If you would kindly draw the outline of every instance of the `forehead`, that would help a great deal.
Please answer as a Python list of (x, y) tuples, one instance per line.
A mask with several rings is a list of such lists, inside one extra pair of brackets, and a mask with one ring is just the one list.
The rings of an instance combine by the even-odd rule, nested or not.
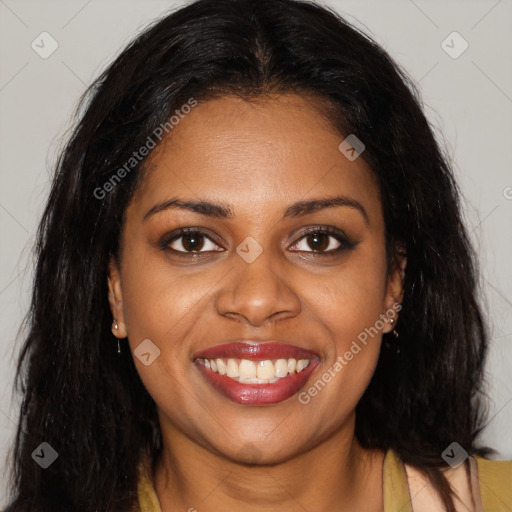
[(270, 97), (256, 102), (249, 102), (236, 97), (223, 97), (201, 103), (182, 117), (167, 137), (150, 155), (145, 176), (135, 195), (132, 207), (138, 208), (148, 207), (166, 197), (180, 196), (190, 199), (207, 199), (235, 204), (235, 212), (262, 204), (281, 204), (303, 198), (330, 195), (341, 193), (366, 202), (369, 209), (380, 205), (378, 188), (372, 172), (361, 157), (351, 161), (342, 154), (338, 147), (344, 138), (320, 113), (315, 103), (302, 96), (291, 94)]

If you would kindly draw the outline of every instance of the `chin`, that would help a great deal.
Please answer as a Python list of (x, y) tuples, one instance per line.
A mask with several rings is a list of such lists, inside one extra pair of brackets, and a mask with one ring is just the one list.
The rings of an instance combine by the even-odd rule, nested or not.
[(265, 448), (257, 443), (247, 442), (232, 455), (226, 455), (229, 459), (238, 464), (249, 465), (273, 465), (281, 463), (294, 457), (295, 453), (295, 450), (282, 450), (277, 451), (267, 444)]

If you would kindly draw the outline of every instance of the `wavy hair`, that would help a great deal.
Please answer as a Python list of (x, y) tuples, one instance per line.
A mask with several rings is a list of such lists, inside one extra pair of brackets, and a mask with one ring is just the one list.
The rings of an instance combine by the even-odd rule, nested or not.
[[(324, 107), (319, 110), (343, 136), (353, 133), (366, 144), (364, 157), (378, 180), (384, 214), (388, 260), (391, 266), (401, 250), (407, 254), (398, 351), (385, 334), (376, 371), (356, 410), (356, 437), (364, 448), (393, 449), (403, 461), (423, 470), (435, 487), (449, 512), (454, 512), (453, 492), (441, 469), (445, 465), (440, 453), (455, 440), (471, 454), (487, 455), (491, 452), (475, 443), (485, 418), (482, 384), (488, 337), (478, 301), (475, 259), (461, 215), (459, 193), (449, 161), (424, 114), (420, 96), (413, 82), (379, 45), (330, 9), (303, 0), (198, 0), (159, 19), (137, 36), (92, 84), (81, 99), (76, 126), (57, 161), (51, 190), (36, 237), (36, 266), (30, 309), (25, 320), (26, 332), (17, 367), (16, 386), (23, 397), (11, 463), (11, 501), (6, 512), (128, 511), (137, 501), (137, 465), (144, 452), (156, 460), (162, 449), (155, 403), (142, 384), (129, 351), (118, 355), (107, 296), (107, 269), (110, 256), (121, 257), (119, 242), (126, 208), (143, 177), (147, 158), (143, 159), (101, 200), (96, 192), (171, 115), (191, 97), (199, 101), (232, 94), (251, 102), (272, 93), (298, 93), (317, 98)], [(57, 460), (44, 471), (31, 458), (32, 451), (45, 440), (60, 454)]]

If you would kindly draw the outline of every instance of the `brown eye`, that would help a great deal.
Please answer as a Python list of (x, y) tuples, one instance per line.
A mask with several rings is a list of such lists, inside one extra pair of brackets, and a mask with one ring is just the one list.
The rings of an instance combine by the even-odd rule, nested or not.
[(325, 251), (329, 247), (330, 241), (329, 239), (333, 237), (321, 232), (316, 232), (314, 233), (308, 234), (305, 238), (309, 247), (315, 251)]
[(338, 233), (334, 234), (327, 230), (321, 229), (316, 229), (304, 234), (292, 247), (293, 250), (305, 252), (326, 253), (333, 253), (350, 245), (348, 241), (343, 236)]
[(203, 233), (199, 231), (191, 231), (189, 232), (183, 232), (179, 235), (174, 237), (166, 244), (168, 248), (177, 252), (187, 253), (214, 251), (223, 250), (217, 246), (212, 240)]
[(353, 249), (360, 243), (351, 239), (340, 229), (330, 226), (318, 227), (312, 228), (305, 232), (290, 248), (293, 251), (309, 253), (316, 256), (334, 256), (344, 251)]
[(186, 251), (200, 251), (204, 244), (204, 237), (200, 234), (195, 233), (191, 233), (186, 235), (182, 237), (182, 241), (181, 243), (183, 247), (184, 247)]

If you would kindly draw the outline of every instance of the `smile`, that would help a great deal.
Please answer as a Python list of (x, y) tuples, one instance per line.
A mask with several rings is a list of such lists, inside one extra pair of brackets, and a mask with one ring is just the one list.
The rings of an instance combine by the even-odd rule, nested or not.
[(218, 358), (216, 359), (202, 359), (198, 361), (203, 364), (212, 371), (224, 375), (238, 382), (256, 384), (267, 384), (277, 382), (280, 378), (284, 378), (288, 375), (299, 373), (309, 366), (311, 359), (299, 359), (298, 361), (294, 358), (285, 359), (253, 361), (246, 359), (235, 359), (231, 358), (227, 359)]
[(278, 403), (289, 398), (298, 392), (305, 384), (311, 374), (320, 362), (319, 356), (313, 352), (291, 345), (272, 342), (261, 343), (247, 342), (241, 342), (214, 346), (196, 355), (194, 363), (208, 383), (217, 391), (230, 400), (240, 404), (249, 405), (268, 405)]

